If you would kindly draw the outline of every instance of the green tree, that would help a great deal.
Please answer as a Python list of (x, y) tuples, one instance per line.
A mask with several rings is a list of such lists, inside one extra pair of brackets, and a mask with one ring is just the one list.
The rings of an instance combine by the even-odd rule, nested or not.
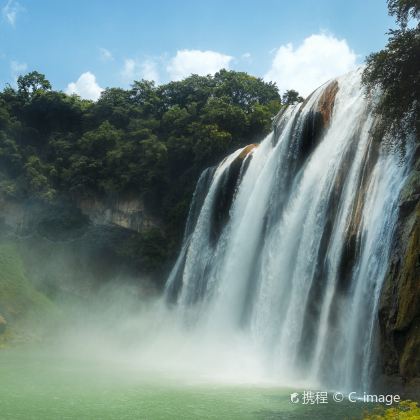
[(304, 99), (302, 98), (296, 90), (290, 89), (292, 90), (287, 90), (282, 96), (282, 103), (285, 105), (292, 105), (294, 104), (303, 102)]
[(33, 71), (23, 76), (19, 76), (17, 80), (18, 91), (19, 95), (20, 95), (26, 99), (30, 99), (34, 95), (45, 92), (51, 90), (51, 86), (50, 82), (46, 79), (44, 75), (36, 71)]
[(402, 29), (406, 29), (409, 19), (419, 20), (420, 14), (420, 5), (418, 0), (388, 0), (388, 6), (389, 14), (395, 17), (398, 23)]
[(207, 125), (197, 124), (194, 129), (196, 139), (194, 143), (194, 157), (196, 164), (203, 168), (216, 164), (220, 158), (220, 156), (226, 153), (232, 140), (232, 137), (230, 133), (222, 130), (215, 124), (205, 124)]
[(232, 71), (222, 70), (214, 75), (215, 87), (215, 95), (218, 97), (228, 98), (231, 103), (239, 106), (250, 113), (256, 104), (267, 105), (275, 101), (278, 107), (280, 106), (280, 100), (277, 87), (274, 83), (270, 82), (266, 83), (262, 79), (251, 76), (243, 72), (238, 72)]
[(25, 165), (25, 178), (27, 182), (26, 184), (29, 192), (35, 196), (47, 201), (52, 201), (56, 194), (56, 191), (52, 187), (50, 183), (49, 176), (53, 168), (49, 166), (44, 164), (38, 156), (32, 155), (28, 159)]
[[(420, 107), (420, 26), (419, 18), (420, 14), (420, 3), (416, 0), (388, 0), (388, 8), (390, 15), (395, 16), (399, 28), (387, 32), (390, 36), (386, 47), (382, 50), (368, 56), (366, 60), (366, 67), (363, 73), (362, 80), (369, 94), (373, 94), (378, 87), (381, 93), (376, 106), (376, 111), (381, 118), (376, 131), (377, 136), (393, 147), (403, 149), (408, 136), (415, 134), (418, 140), (420, 129), (419, 115)], [(410, 18), (414, 20), (412, 28), (408, 24)]]
[[(145, 80), (134, 81), (129, 89), (107, 88), (96, 102), (53, 90), (45, 76), (37, 72), (32, 72), (19, 78), (17, 90), (8, 85), (0, 94), (0, 193), (12, 197), (35, 197), (41, 201), (61, 200), (61, 196), (70, 199), (75, 196), (104, 196), (127, 193), (142, 197), (149, 211), (161, 219), (163, 234), (159, 240), (156, 235), (151, 235), (147, 247), (152, 249), (151, 242), (158, 247), (150, 258), (152, 263), (178, 246), (195, 185), (200, 174), (206, 167), (217, 164), (228, 154), (238, 148), (261, 140), (270, 130), (273, 117), (282, 106), (276, 85), (242, 72), (222, 70), (213, 76), (193, 75), (183, 80), (156, 86), (153, 82)], [(167, 245), (161, 254), (162, 237)]]
[(21, 153), (20, 149), (14, 140), (8, 136), (5, 132), (0, 131), (0, 168), (10, 176), (14, 178), (18, 176), (22, 170), (24, 160)]
[(155, 85), (153, 81), (142, 80), (140, 81), (134, 81), (134, 82), (129, 92), (129, 96), (132, 103), (138, 107), (138, 109), (141, 113), (142, 117), (155, 117), (162, 114), (163, 110), (163, 102), (158, 90)]
[(206, 105), (203, 109), (203, 114), (202, 119), (205, 124), (216, 124), (220, 130), (230, 133), (231, 137), (235, 139), (237, 144), (241, 144), (243, 140), (247, 137), (246, 134), (248, 130), (248, 120), (247, 115), (243, 108), (230, 102), (228, 98), (225, 97), (221, 98), (213, 98), (209, 99)]
[(101, 94), (99, 99), (92, 109), (93, 118), (100, 124), (105, 120), (109, 121), (114, 126), (117, 128), (123, 128), (127, 126), (129, 122), (133, 112), (130, 100), (130, 92), (120, 88), (106, 88)]

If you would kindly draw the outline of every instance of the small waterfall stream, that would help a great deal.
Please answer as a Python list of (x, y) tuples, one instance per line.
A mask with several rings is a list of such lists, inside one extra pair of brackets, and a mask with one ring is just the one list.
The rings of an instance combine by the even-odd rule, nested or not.
[(274, 131), (257, 146), (249, 146), (230, 155), (218, 167), (205, 170), (198, 183), (191, 208), (182, 249), (166, 285), (166, 297), (190, 326), (207, 334), (214, 334), (215, 340), (228, 340), (239, 332), (244, 339), (242, 345), (254, 349), (266, 371), (272, 376), (351, 391), (368, 389), (376, 358), (375, 343), (379, 297), (390, 252), (391, 240), (398, 213), (398, 196), (406, 176), (408, 165), (399, 163), (397, 156), (385, 152), (372, 139), (371, 132), (375, 122), (369, 103), (360, 87), (360, 71), (351, 73), (319, 88), (302, 104), (287, 108), (275, 121)]

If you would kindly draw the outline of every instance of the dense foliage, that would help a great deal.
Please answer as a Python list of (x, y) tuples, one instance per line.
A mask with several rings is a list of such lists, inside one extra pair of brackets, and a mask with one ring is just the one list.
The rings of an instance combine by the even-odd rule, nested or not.
[(398, 29), (389, 31), (390, 38), (384, 49), (367, 57), (367, 65), (363, 74), (363, 81), (370, 93), (377, 87), (381, 89), (382, 95), (376, 109), (381, 118), (381, 122), (378, 128), (378, 135), (386, 139), (391, 146), (397, 146), (401, 151), (401, 146), (404, 146), (408, 136), (414, 133), (418, 139), (420, 131), (420, 21), (420, 4), (418, 0), (388, 0), (388, 12), (395, 17), (398, 24)]
[(406, 401), (402, 401), (397, 405), (389, 408), (382, 406), (377, 407), (373, 412), (367, 413), (363, 418), (363, 420), (391, 420), (395, 419), (402, 420), (418, 420), (420, 417), (420, 408), (417, 403), (413, 401), (408, 400)]
[(285, 105), (292, 105), (297, 103), (301, 103), (304, 101), (303, 97), (300, 96), (298, 92), (292, 89), (293, 90), (287, 90), (282, 96), (282, 103)]
[(213, 76), (191, 76), (182, 81), (155, 86), (153, 82), (143, 80), (134, 82), (130, 89), (107, 88), (96, 103), (52, 90), (51, 85), (42, 74), (35, 72), (19, 77), (16, 90), (9, 86), (0, 93), (0, 195), (18, 199), (30, 196), (52, 203), (62, 197), (106, 196), (128, 192), (142, 196), (149, 207), (163, 222), (163, 230), (168, 242), (177, 243), (182, 231), (191, 196), (198, 176), (205, 167), (215, 164), (230, 152), (249, 143), (259, 141), (270, 129), (272, 118), (282, 105), (276, 85), (240, 72), (222, 70)]

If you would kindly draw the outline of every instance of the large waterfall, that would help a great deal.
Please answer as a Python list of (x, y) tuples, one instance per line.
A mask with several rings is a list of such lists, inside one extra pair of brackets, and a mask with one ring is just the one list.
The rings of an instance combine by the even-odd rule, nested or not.
[(391, 241), (398, 214), (398, 197), (406, 175), (408, 164), (402, 164), (395, 154), (385, 152), (372, 136), (375, 120), (370, 101), (364, 97), (358, 70), (318, 88), (304, 103), (289, 107), (275, 119), (273, 132), (258, 145), (250, 145), (230, 155), (216, 167), (205, 170), (197, 185), (189, 215), (182, 249), (166, 285), (166, 297), (190, 328), (227, 343), (239, 334), (242, 338), (241, 345), (251, 349), (270, 376), (322, 385), (330, 389), (367, 390), (376, 361), (377, 317), (380, 292), (391, 250)]

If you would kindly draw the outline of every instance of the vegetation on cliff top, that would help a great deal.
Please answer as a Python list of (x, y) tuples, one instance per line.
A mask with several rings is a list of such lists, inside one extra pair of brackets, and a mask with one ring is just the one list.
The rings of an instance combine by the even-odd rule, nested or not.
[(381, 89), (382, 95), (377, 105), (377, 113), (382, 117), (378, 129), (379, 137), (384, 137), (386, 142), (392, 147), (403, 149), (407, 138), (414, 133), (418, 141), (420, 130), (420, 23), (420, 2), (416, 0), (387, 0), (389, 14), (395, 17), (398, 25), (398, 29), (390, 30), (388, 43), (384, 49), (367, 57), (365, 69), (363, 75), (363, 82), (367, 88), (368, 92), (372, 92), (377, 86)]
[(244, 145), (258, 141), (270, 130), (272, 117), (280, 110), (281, 102), (276, 85), (240, 72), (222, 70), (213, 76), (190, 76), (184, 80), (157, 86), (151, 81), (134, 81), (130, 89), (106, 88), (97, 103), (52, 90), (51, 85), (44, 75), (34, 71), (17, 79), (17, 89), (7, 86), (0, 94), (0, 195), (16, 199), (35, 197), (39, 200), (52, 203), (63, 196), (70, 197), (97, 195), (107, 196), (127, 192), (138, 194), (163, 222), (163, 231), (168, 244), (176, 245), (181, 236), (191, 196), (199, 175), (204, 168), (215, 164), (230, 152)]

